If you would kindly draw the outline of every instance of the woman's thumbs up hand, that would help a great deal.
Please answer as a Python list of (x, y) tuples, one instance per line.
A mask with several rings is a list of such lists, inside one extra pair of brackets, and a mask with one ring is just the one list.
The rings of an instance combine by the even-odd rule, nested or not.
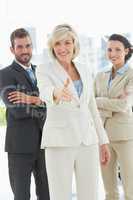
[(64, 82), (64, 88), (67, 88), (69, 86), (70, 82), (69, 78), (67, 78)]
[(61, 101), (67, 101), (68, 102), (72, 100), (72, 95), (69, 89), (68, 88), (68, 87), (70, 83), (70, 81), (68, 77), (64, 82), (64, 84), (63, 88), (55, 88), (54, 90), (53, 97), (55, 102), (58, 103)]

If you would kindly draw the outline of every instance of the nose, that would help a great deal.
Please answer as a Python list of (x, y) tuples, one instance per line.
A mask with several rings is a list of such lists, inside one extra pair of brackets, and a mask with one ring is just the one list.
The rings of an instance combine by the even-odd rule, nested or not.
[(22, 53), (27, 53), (28, 51), (26, 47), (23, 47), (22, 51), (24, 52)]
[(59, 47), (59, 49), (63, 51), (63, 50), (67, 49), (66, 48), (65, 44), (61, 44)]
[(115, 51), (111, 51), (110, 54), (111, 58), (112, 57), (116, 56), (116, 52)]
[(24, 54), (28, 53), (29, 49), (27, 46), (23, 46), (21, 49), (22, 53)]

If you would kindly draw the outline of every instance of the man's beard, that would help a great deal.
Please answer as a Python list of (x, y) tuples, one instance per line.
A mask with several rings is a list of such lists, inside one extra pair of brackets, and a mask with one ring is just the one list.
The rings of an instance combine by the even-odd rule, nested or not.
[(22, 65), (26, 65), (27, 66), (30, 62), (32, 55), (28, 54), (24, 54), (18, 57), (16, 57), (16, 60), (22, 64)]

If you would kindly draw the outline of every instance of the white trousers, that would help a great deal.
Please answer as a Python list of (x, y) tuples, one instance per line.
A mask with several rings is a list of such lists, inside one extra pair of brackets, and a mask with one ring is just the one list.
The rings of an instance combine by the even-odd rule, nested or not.
[(46, 148), (46, 165), (48, 177), (49, 187), (50, 196), (50, 200), (71, 200), (72, 198), (72, 186), (73, 172), (75, 173), (76, 183), (77, 196), (77, 200), (97, 200), (98, 198), (98, 184), (99, 178), (98, 180), (99, 174), (99, 152), (98, 145), (94, 145), (88, 146), (82, 145), (78, 147), (51, 147)]

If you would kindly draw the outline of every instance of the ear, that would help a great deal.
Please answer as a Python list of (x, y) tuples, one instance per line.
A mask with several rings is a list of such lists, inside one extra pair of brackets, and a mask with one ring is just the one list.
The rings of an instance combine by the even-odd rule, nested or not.
[(125, 54), (126, 56), (129, 52), (129, 48), (126, 48), (125, 50)]
[(12, 47), (10, 47), (10, 51), (14, 54), (14, 48)]

